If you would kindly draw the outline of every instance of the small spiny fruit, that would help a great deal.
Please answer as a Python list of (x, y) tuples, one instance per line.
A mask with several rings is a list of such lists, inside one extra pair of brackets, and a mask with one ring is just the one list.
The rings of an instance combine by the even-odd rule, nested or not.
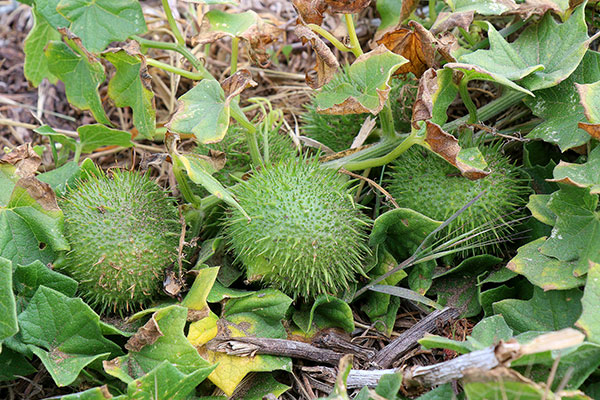
[(59, 202), (65, 216), (65, 234), (71, 246), (71, 250), (58, 268), (78, 281), (80, 294), (89, 304), (100, 312), (111, 312), (123, 315), (123, 311), (135, 311), (157, 298), (164, 275), (164, 270), (176, 259), (180, 228), (177, 209), (172, 199), (155, 183), (148, 176), (133, 172), (114, 170), (111, 178), (103, 174), (85, 179), (69, 190)]
[(355, 281), (355, 275), (362, 272), (361, 262), (369, 251), (366, 241), (366, 230), (370, 223), (354, 203), (348, 189), (348, 182), (334, 170), (322, 168), (316, 160), (293, 159), (260, 169), (246, 182), (235, 188), (235, 194), (241, 206), (251, 217), (250, 223), (236, 208), (229, 211), (225, 229), (232, 248), (238, 259), (246, 267), (248, 281), (260, 280), (295, 298), (312, 299), (323, 293), (335, 294), (349, 287), (349, 283)]
[(457, 169), (436, 155), (416, 146), (408, 150), (394, 162), (388, 177), (389, 191), (400, 207), (410, 208), (436, 220), (444, 221), (484, 190), (485, 194), (448, 225), (447, 231), (454, 237), (477, 228), (488, 231), (463, 243), (461, 247), (473, 245), (472, 249), (466, 251), (465, 254), (476, 254), (482, 251), (495, 252), (503, 248), (497, 244), (504, 241), (513, 229), (509, 223), (523, 215), (516, 211), (526, 203), (526, 195), (529, 191), (527, 183), (518, 167), (514, 166), (507, 157), (502, 154), (498, 145), (479, 147), (486, 161), (491, 172), (487, 177), (477, 180), (470, 180), (460, 175)]

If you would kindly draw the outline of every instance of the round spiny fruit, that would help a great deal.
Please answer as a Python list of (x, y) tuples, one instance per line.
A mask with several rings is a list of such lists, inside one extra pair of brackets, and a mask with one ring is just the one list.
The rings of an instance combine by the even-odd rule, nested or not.
[(349, 287), (349, 282), (355, 281), (355, 273), (362, 273), (361, 262), (368, 251), (365, 232), (370, 223), (368, 218), (359, 211), (348, 191), (348, 183), (334, 170), (321, 168), (316, 160), (291, 160), (267, 167), (255, 172), (249, 180), (234, 189), (240, 205), (252, 217), (250, 222), (236, 209), (229, 210), (226, 230), (231, 246), (237, 257), (247, 269), (247, 277), (250, 281), (259, 279), (295, 298), (299, 297), (310, 299), (324, 293), (336, 293)]
[(453, 238), (474, 229), (487, 231), (464, 243), (460, 246), (475, 246), (464, 254), (476, 254), (484, 250), (493, 252), (502, 250), (498, 243), (506, 241), (506, 236), (511, 233), (510, 222), (522, 216), (517, 210), (525, 204), (528, 186), (518, 167), (514, 166), (500, 151), (498, 145), (490, 147), (479, 147), (491, 172), (487, 177), (479, 180), (470, 180), (461, 176), (457, 169), (433, 153), (415, 146), (398, 158), (393, 164), (388, 179), (390, 193), (400, 206), (412, 209), (436, 220), (444, 221), (484, 190), (485, 194), (462, 213), (446, 228)]
[(120, 314), (138, 309), (157, 297), (166, 269), (176, 258), (180, 228), (176, 206), (161, 188), (148, 177), (134, 172), (114, 171), (112, 178), (102, 175), (97, 177), (93, 176), (70, 189), (59, 204), (65, 215), (65, 234), (72, 248), (59, 268), (79, 282), (80, 295), (91, 305), (101, 312), (108, 311)]

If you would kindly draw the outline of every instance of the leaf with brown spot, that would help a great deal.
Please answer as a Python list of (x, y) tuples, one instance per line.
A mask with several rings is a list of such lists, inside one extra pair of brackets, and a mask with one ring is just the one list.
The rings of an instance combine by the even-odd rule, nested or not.
[(323, 86), (331, 81), (339, 67), (339, 64), (335, 56), (331, 50), (320, 38), (320, 37), (307, 27), (302, 25), (297, 25), (294, 31), (297, 36), (302, 39), (303, 42), (309, 42), (316, 55), (316, 64), (314, 69), (316, 72), (316, 77), (311, 76), (307, 71), (306, 75), (306, 82), (311, 88), (316, 89)]
[(588, 133), (591, 137), (595, 139), (600, 140), (600, 124), (592, 124), (580, 122), (579, 121), (578, 126), (581, 130), (582, 129)]
[(298, 12), (300, 21), (306, 24), (313, 24), (320, 25), (323, 21), (324, 17), (323, 13), (326, 11), (327, 7), (323, 0), (293, 0), (293, 4)]
[(449, 31), (455, 28), (455, 27), (459, 27), (467, 31), (472, 23), (474, 16), (474, 11), (470, 11), (460, 12), (440, 12), (434, 24), (430, 30), (433, 35), (444, 32)]
[(0, 164), (8, 164), (13, 165), (16, 169), (15, 174), (21, 178), (32, 176), (34, 175), (41, 163), (41, 158), (33, 149), (30, 143), (25, 143), (5, 154), (0, 159)]
[(57, 203), (56, 196), (49, 184), (40, 181), (32, 175), (18, 180), (13, 191), (13, 195), (9, 204), (9, 205), (18, 203), (25, 204), (21, 199), (22, 196), (17, 195), (19, 189), (24, 189), (30, 199), (24, 200), (26, 202), (30, 202), (32, 201), (36, 203), (45, 211), (50, 212), (60, 212), (60, 210)]
[(458, 92), (458, 88), (453, 79), (453, 75), (451, 70), (442, 69), (437, 71), (430, 69), (424, 73), (419, 82), (416, 99), (413, 105), (412, 125), (413, 129), (420, 129), (421, 125), (420, 121), (430, 120), (435, 123), (441, 125), (447, 121), (447, 109), (454, 100)]
[[(431, 150), (438, 154), (448, 162), (459, 169), (462, 175), (471, 180), (476, 180), (486, 177), (490, 173), (479, 169), (480, 159), (472, 156), (467, 161), (461, 154), (461, 148), (456, 138), (452, 135), (447, 133), (438, 125), (426, 120), (426, 132), (425, 141)], [(474, 158), (473, 162), (469, 163), (471, 158)]]
[(159, 337), (164, 336), (158, 324), (153, 315), (146, 324), (139, 328), (137, 332), (129, 339), (125, 345), (125, 348), (129, 351), (139, 352), (145, 346), (154, 344)]
[(335, 13), (352, 14), (356, 14), (364, 9), (369, 6), (371, 0), (325, 0), (325, 4), (328, 6), (331, 11)]

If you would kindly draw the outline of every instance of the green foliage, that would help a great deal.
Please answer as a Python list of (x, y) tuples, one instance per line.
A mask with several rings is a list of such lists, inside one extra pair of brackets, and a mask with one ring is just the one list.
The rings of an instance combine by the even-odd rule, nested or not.
[(147, 304), (157, 297), (165, 268), (174, 261), (177, 253), (179, 230), (177, 210), (161, 188), (144, 175), (123, 171), (114, 171), (111, 179), (105, 175), (93, 176), (70, 189), (60, 203), (65, 215), (65, 233), (72, 247), (60, 269), (80, 283), (79, 289), (82, 297), (99, 310), (123, 314)]
[(313, 160), (299, 160), (266, 167), (257, 172), (244, 184), (236, 188), (235, 193), (242, 207), (252, 219), (249, 223), (237, 210), (232, 210), (227, 221), (226, 232), (231, 242), (231, 246), (238, 258), (246, 268), (249, 281), (259, 279), (294, 297), (314, 298), (321, 294), (337, 292), (349, 288), (349, 283), (355, 280), (355, 274), (362, 272), (361, 261), (368, 252), (365, 241), (365, 230), (369, 223), (349, 197), (347, 185), (338, 175), (336, 171), (322, 168)]
[(516, 210), (524, 204), (524, 195), (529, 191), (519, 171), (500, 151), (498, 146), (480, 148), (492, 173), (480, 180), (469, 180), (459, 175), (455, 168), (440, 158), (432, 154), (424, 154), (422, 150), (412, 149), (402, 155), (393, 165), (388, 177), (389, 191), (400, 206), (412, 209), (436, 220), (444, 221), (484, 190), (484, 195), (461, 214), (448, 226), (447, 232), (454, 237), (475, 230), (490, 230), (466, 242), (464, 246), (475, 246), (469, 253), (481, 253), (483, 244), (485, 250), (500, 249), (499, 243), (506, 240), (512, 229), (507, 223), (519, 217)]

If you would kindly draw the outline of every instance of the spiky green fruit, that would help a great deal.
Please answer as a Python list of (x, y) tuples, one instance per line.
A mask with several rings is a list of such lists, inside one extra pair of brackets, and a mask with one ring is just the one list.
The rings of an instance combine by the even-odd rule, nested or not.
[(483, 191), (484, 195), (461, 214), (446, 229), (453, 238), (477, 228), (479, 231), (490, 230), (462, 243), (461, 247), (474, 246), (464, 254), (476, 254), (483, 251), (494, 252), (502, 249), (500, 243), (505, 242), (514, 228), (509, 223), (522, 216), (517, 210), (525, 205), (526, 195), (529, 191), (527, 183), (519, 169), (502, 154), (498, 146), (481, 146), (480, 150), (484, 157), (491, 172), (487, 177), (477, 180), (470, 180), (460, 175), (457, 169), (436, 155), (416, 146), (407, 151), (392, 164), (392, 169), (387, 178), (390, 193), (400, 206), (413, 209), (431, 218), (442, 221), (447, 219)]
[(264, 168), (257, 172), (246, 182), (235, 189), (235, 194), (239, 203), (251, 218), (250, 223), (236, 208), (229, 211), (225, 230), (231, 246), (239, 261), (246, 267), (248, 281), (259, 279), (293, 297), (310, 299), (324, 293), (335, 294), (349, 287), (349, 283), (355, 281), (355, 275), (362, 271), (361, 262), (369, 251), (366, 242), (366, 232), (369, 222), (354, 203), (348, 189), (348, 183), (334, 170), (322, 168), (315, 160), (294, 159)]
[(104, 175), (90, 177), (69, 190), (59, 202), (65, 216), (65, 234), (71, 246), (71, 250), (59, 268), (79, 282), (79, 294), (93, 307), (100, 312), (108, 311), (120, 314), (138, 309), (155, 299), (159, 293), (164, 276), (164, 270), (176, 260), (180, 228), (177, 210), (173, 200), (155, 183), (148, 176), (133, 172), (114, 170), (111, 177)]

